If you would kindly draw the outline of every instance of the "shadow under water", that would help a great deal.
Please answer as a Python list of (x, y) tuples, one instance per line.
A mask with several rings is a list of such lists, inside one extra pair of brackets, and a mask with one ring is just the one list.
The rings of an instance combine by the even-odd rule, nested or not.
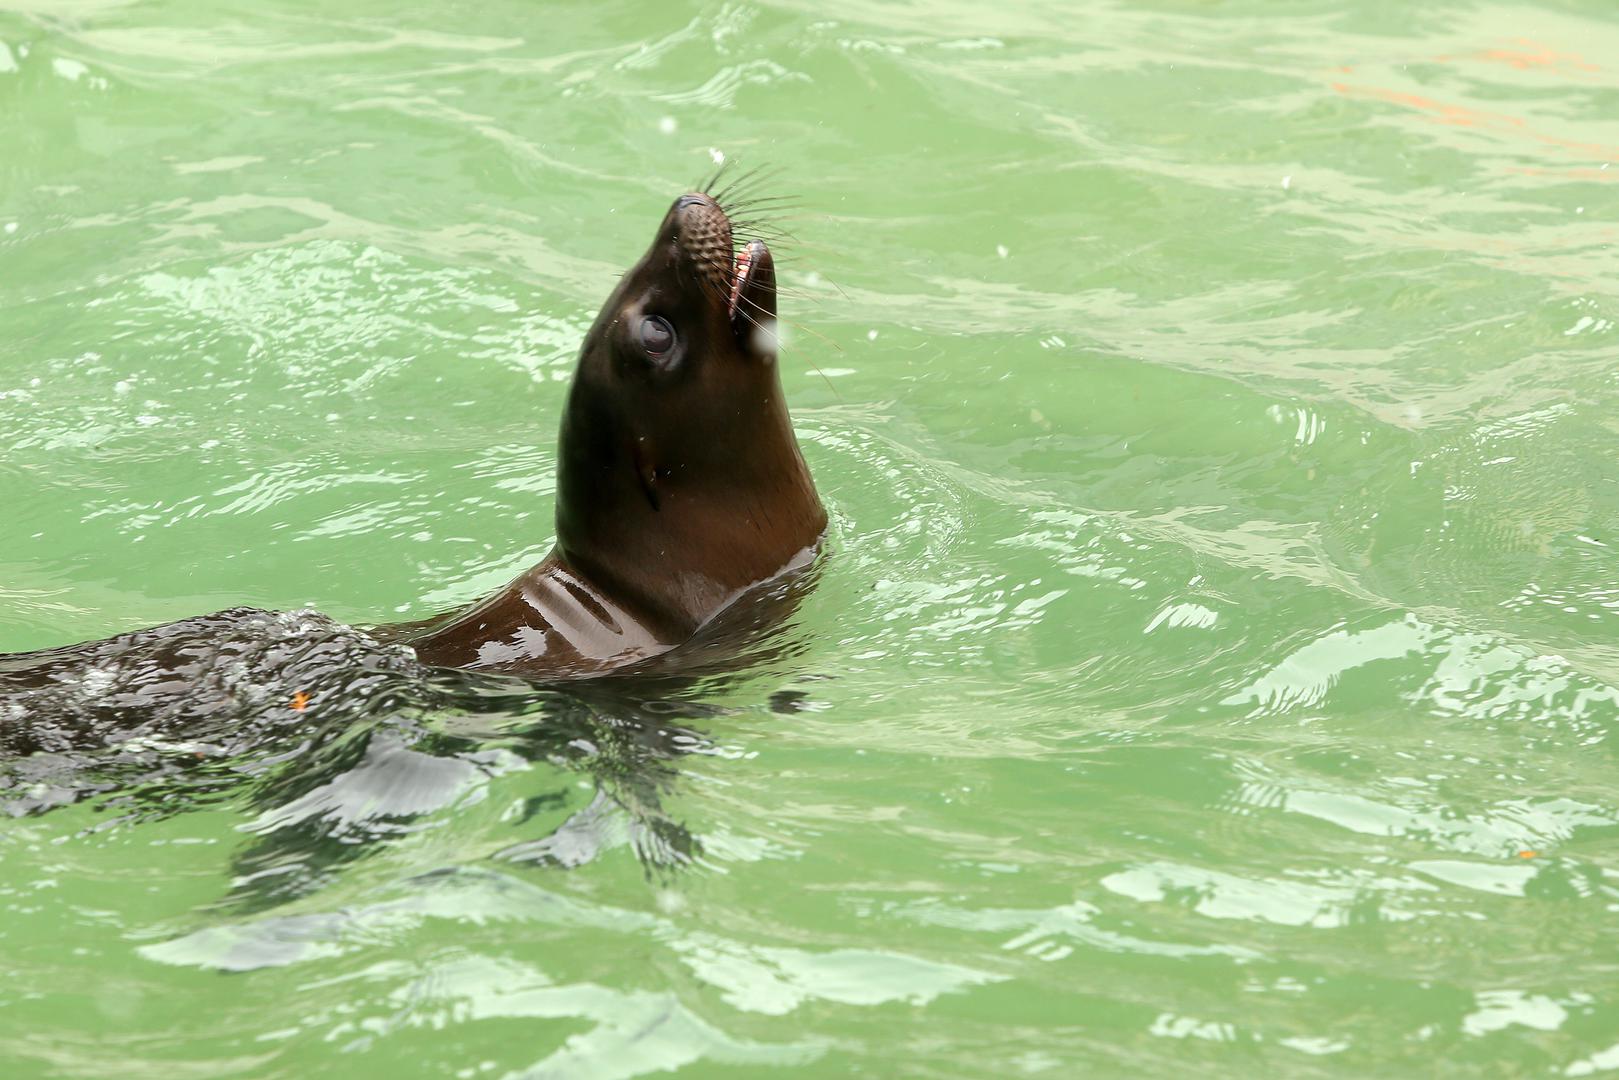
[[(709, 749), (711, 741), (688, 721), (718, 714), (718, 708), (673, 696), (646, 696), (627, 683), (544, 688), (506, 677), (478, 676), (446, 669), (425, 669), (420, 688), (432, 704), (397, 710), (339, 729), (282, 757), (247, 785), (246, 808), (257, 815), (245, 828), (254, 838), (233, 857), (234, 886), (225, 903), (251, 909), (273, 906), (320, 889), (345, 865), (417, 831), (443, 812), (451, 812), (488, 779), (527, 767), (537, 787), (506, 820), (519, 835), (534, 824), (548, 826), (541, 837), (516, 841), (491, 855), (496, 859), (562, 868), (582, 865), (625, 838), (649, 874), (678, 868), (696, 857), (699, 842), (664, 807), (678, 777), (677, 759)], [(590, 794), (581, 798), (581, 778)]]

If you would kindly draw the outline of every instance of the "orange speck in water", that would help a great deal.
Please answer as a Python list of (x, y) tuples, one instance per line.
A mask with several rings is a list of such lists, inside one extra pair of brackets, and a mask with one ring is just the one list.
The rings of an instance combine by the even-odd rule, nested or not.
[(1329, 84), (1333, 91), (1345, 97), (1374, 99), (1416, 110), (1433, 122), (1446, 125), (1479, 129), (1501, 135), (1525, 138), (1575, 153), (1610, 159), (1619, 154), (1619, 148), (1587, 143), (1547, 134), (1533, 129), (1523, 118), (1443, 102), (1421, 95), (1384, 88), (1333, 82)]
[(1508, 47), (1491, 48), (1461, 55), (1445, 54), (1434, 56), (1433, 60), (1439, 63), (1454, 63), (1471, 61), (1504, 64), (1522, 71), (1536, 68), (1581, 78), (1581, 73), (1597, 73), (1602, 69), (1578, 53), (1560, 52), (1548, 45), (1525, 38), (1518, 38)]
[(1561, 179), (1603, 182), (1619, 182), (1619, 171), (1596, 168), (1581, 168), (1555, 169), (1525, 166), (1512, 166), (1505, 169), (1506, 173), (1557, 178)]
[(290, 707), (295, 711), (304, 711), (309, 701), (309, 695), (302, 691), (297, 691), (291, 702)]
[(1531, 850), (1520, 850), (1517, 855), (1523, 859), (1530, 859), (1535, 858), (1538, 854), (1538, 852)]

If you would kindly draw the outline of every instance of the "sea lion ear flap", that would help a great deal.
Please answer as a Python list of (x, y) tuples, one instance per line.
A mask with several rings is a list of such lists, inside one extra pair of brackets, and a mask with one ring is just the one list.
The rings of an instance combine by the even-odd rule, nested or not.
[(661, 510), (661, 502), (658, 489), (658, 482), (666, 472), (657, 468), (653, 462), (653, 456), (643, 437), (636, 440), (631, 454), (633, 466), (642, 491), (654, 512)]

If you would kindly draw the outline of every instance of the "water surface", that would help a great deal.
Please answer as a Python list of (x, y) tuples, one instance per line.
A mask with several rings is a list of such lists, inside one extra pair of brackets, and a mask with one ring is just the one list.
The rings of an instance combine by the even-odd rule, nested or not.
[(497, 586), (549, 547), (557, 419), (580, 336), (671, 200), (723, 156), (781, 168), (770, 189), (799, 203), (779, 215), (788, 399), (833, 520), (829, 559), (791, 634), (801, 648), (674, 699), (629, 702), (492, 685), (409, 698), (248, 756), (165, 744), (124, 762), (27, 762), (6, 789), (16, 816), (0, 826), (0, 1055), (7, 1077), (1140, 1076), (1596, 1075), (1619, 1070), (1619, 789), (1613, 743), (1619, 696), (1619, 14), (1603, 3), (1024, 2), (306, 4), (23, 0), (0, 11), (0, 651), (41, 648), (240, 605), (317, 609), (352, 623), (427, 616)]

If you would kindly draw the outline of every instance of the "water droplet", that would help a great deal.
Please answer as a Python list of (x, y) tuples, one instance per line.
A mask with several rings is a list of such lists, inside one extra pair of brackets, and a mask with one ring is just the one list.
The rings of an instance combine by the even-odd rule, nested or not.
[(774, 353), (780, 350), (783, 343), (780, 325), (777, 320), (763, 320), (752, 332), (751, 343), (755, 351), (761, 353)]

